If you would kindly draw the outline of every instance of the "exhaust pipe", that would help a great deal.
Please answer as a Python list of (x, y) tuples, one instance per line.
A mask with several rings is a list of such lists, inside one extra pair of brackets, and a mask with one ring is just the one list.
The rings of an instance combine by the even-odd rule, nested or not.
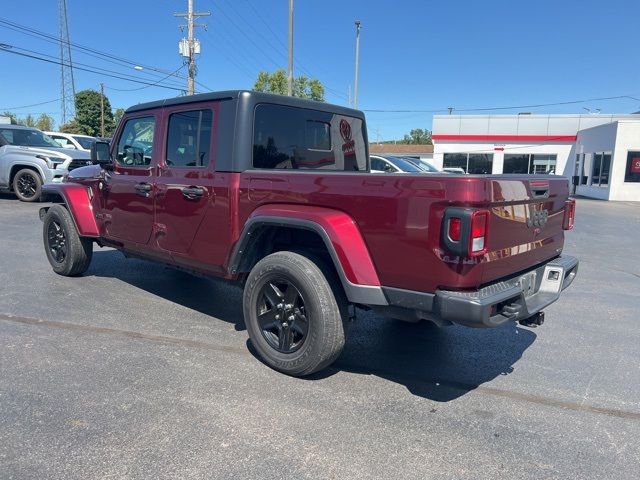
[(544, 312), (541, 311), (528, 318), (520, 320), (519, 323), (524, 326), (535, 328), (542, 325), (544, 322), (545, 316)]

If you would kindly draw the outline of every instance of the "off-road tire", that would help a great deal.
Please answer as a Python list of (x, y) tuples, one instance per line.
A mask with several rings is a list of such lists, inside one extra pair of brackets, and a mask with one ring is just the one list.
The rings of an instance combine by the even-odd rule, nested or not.
[(45, 251), (47, 258), (55, 273), (65, 276), (79, 276), (88, 269), (92, 259), (93, 249), (93, 243), (91, 239), (80, 237), (77, 231), (70, 213), (63, 205), (54, 205), (47, 212), (43, 221), (43, 238)]
[[(251, 343), (264, 363), (274, 369), (289, 375), (300, 377), (309, 375), (325, 368), (335, 361), (342, 351), (345, 341), (343, 318), (346, 307), (342, 298), (334, 292), (328, 280), (332, 280), (332, 275), (318, 258), (288, 251), (282, 251), (271, 254), (259, 261), (251, 271), (245, 285), (243, 300), (244, 316)], [(268, 283), (285, 281), (294, 285), (300, 294), (306, 318), (307, 332), (297, 351), (283, 353), (269, 343), (258, 320), (258, 311), (262, 304), (264, 309), (263, 290)]]
[(14, 176), (12, 184), (13, 191), (20, 201), (27, 202), (38, 202), (41, 196), (42, 180), (40, 176), (36, 171), (26, 168), (18, 171)]

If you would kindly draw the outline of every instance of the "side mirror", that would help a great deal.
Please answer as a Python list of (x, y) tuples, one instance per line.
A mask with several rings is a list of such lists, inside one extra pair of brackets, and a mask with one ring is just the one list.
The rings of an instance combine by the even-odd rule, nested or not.
[(97, 141), (91, 144), (90, 151), (90, 156), (92, 164), (99, 165), (105, 169), (112, 169), (112, 161), (110, 155), (110, 146), (108, 142)]

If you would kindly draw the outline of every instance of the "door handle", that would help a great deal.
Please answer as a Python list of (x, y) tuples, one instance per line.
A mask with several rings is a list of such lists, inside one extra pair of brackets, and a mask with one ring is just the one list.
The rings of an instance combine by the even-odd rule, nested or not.
[(152, 189), (152, 185), (148, 183), (140, 183), (136, 184), (134, 188), (135, 188), (137, 194), (146, 197), (148, 196)]
[(200, 187), (186, 187), (182, 188), (182, 193), (184, 197), (191, 200), (199, 198), (203, 196), (204, 194), (204, 189)]

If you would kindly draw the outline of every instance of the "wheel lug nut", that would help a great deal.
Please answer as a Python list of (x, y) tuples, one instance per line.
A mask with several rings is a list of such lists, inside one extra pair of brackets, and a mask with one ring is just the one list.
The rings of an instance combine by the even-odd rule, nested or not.
[(279, 320), (280, 319), (280, 315), (278, 314), (276, 314), (275, 317), (276, 320)]
[(282, 327), (286, 327), (284, 328), (288, 327), (288, 326), (287, 322), (283, 322), (282, 325)]
[(288, 317), (288, 321), (291, 322), (293, 322), (295, 319), (296, 318), (292, 315)]

